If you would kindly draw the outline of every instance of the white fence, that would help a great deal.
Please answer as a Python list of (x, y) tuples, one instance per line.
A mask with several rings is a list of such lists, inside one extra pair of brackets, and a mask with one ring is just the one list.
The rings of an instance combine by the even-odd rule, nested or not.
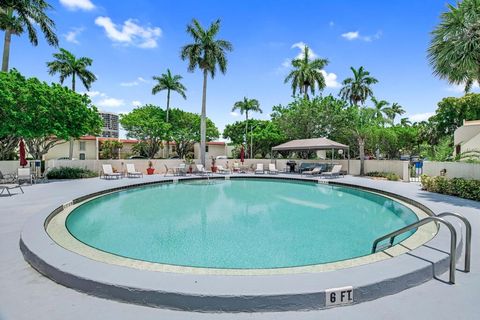
[(423, 165), (423, 173), (429, 176), (441, 176), (440, 171), (446, 170), (445, 176), (449, 178), (460, 178), (473, 179), (480, 180), (480, 164), (475, 163), (453, 162), (434, 162), (426, 161)]

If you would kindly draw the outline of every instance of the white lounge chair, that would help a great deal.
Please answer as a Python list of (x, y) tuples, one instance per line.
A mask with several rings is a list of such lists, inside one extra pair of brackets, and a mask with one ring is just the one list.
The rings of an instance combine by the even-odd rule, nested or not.
[(169, 174), (167, 173), (171, 173), (174, 177), (176, 174), (175, 169), (173, 168), (169, 168), (165, 163), (164, 165), (165, 169), (165, 173), (164, 176), (166, 176)]
[(16, 178), (15, 174), (3, 174), (0, 170), (0, 183), (6, 184), (15, 182)]
[(342, 170), (342, 165), (334, 165), (330, 172), (324, 172), (320, 174), (320, 177), (327, 177), (331, 178), (338, 177), (340, 176), (341, 168)]
[(217, 168), (217, 172), (221, 174), (231, 174), (231, 170), (223, 167), (224, 166), (218, 165)]
[(255, 170), (255, 174), (264, 174), (264, 168), (263, 163), (258, 163)]
[(274, 163), (270, 163), (269, 165), (268, 172), (270, 174), (278, 174), (279, 171), (276, 168), (276, 167)]
[(312, 176), (321, 174), (321, 167), (315, 167), (314, 169), (308, 171), (304, 171), (303, 170), (302, 175), (310, 175)]
[(102, 175), (99, 177), (106, 179), (114, 178), (118, 179), (122, 178), (122, 174), (120, 173), (113, 172), (113, 168), (112, 168), (111, 164), (103, 164), (102, 167)]
[(179, 164), (179, 165), (177, 174), (180, 175), (185, 176), (187, 173), (187, 168), (185, 163), (183, 163)]
[(34, 183), (33, 182), (33, 175), (31, 172), (30, 168), (19, 168), (18, 167), (16, 181), (17, 179), (18, 184), (20, 184), (23, 182), (21, 181), (26, 181), (30, 184)]
[(233, 167), (233, 172), (237, 172), (237, 173), (241, 171), (240, 166), (238, 162), (234, 162)]
[(23, 194), (24, 192), (20, 185), (18, 184), (11, 183), (7, 184), (0, 184), (0, 195), (1, 195), (6, 191), (10, 197), (12, 195), (10, 192), (10, 190), (17, 188), (19, 188)]
[(211, 171), (205, 169), (203, 165), (201, 164), (196, 164), (197, 172), (198, 175), (208, 175), (212, 173)]
[(126, 166), (127, 172), (127, 176), (128, 178), (143, 177), (143, 173), (135, 170), (135, 165), (133, 164), (128, 164), (127, 162)]

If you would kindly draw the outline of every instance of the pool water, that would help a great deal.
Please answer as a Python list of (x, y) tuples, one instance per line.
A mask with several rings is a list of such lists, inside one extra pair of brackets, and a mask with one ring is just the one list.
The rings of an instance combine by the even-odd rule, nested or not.
[[(344, 260), (369, 254), (374, 240), (382, 235), (416, 221), (418, 217), (409, 208), (389, 198), (357, 189), (304, 182), (268, 179), (231, 179), (233, 180), (194, 181), (155, 185), (115, 192), (89, 201), (78, 207), (68, 216), (66, 224), (69, 231), (74, 237), (92, 247), (114, 254), (135, 259), (174, 265), (215, 268), (272, 268), (302, 266)], [(397, 243), (410, 235), (406, 234), (398, 238)]]

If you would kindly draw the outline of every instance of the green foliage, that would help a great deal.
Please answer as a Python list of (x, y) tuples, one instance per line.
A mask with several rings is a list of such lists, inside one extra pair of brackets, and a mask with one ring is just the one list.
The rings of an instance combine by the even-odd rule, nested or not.
[(123, 148), (123, 144), (119, 141), (115, 140), (107, 140), (102, 142), (101, 142), (100, 146), (101, 154), (100, 154), (102, 159), (118, 159), (119, 157), (119, 150)]
[(96, 177), (99, 175), (97, 173), (87, 169), (74, 167), (59, 167), (57, 168), (52, 168), (47, 174), (48, 179), (76, 179), (91, 178)]
[(480, 81), (480, 5), (480, 1), (476, 0), (465, 0), (457, 2), (457, 6), (447, 4), (449, 10), (441, 15), (441, 22), (432, 33), (432, 38), (428, 52), (430, 63), (436, 75), (443, 79), (447, 79), (450, 83), (465, 86), (465, 92), (469, 91), (474, 81)]
[(309, 54), (309, 47), (305, 46), (302, 57), (292, 60), (291, 64), (294, 68), (287, 76), (284, 81), (284, 83), (291, 82), (292, 91), (294, 96), (298, 88), (301, 95), (302, 93), (307, 100), (308, 98), (308, 90), (310, 89), (311, 94), (314, 95), (316, 86), (320, 92), (326, 87), (325, 79), (321, 71), (328, 63), (328, 59), (322, 59), (316, 58), (312, 60)]
[(14, 69), (7, 73), (0, 72), (0, 113), (0, 137), (12, 136), (24, 138), (27, 146), (28, 152), (37, 159), (41, 159), (42, 155), (48, 152), (50, 148), (72, 137), (79, 137), (86, 134), (98, 134), (103, 123), (95, 107), (86, 95), (80, 95), (68, 89), (57, 84), (50, 85), (35, 78), (25, 78)]
[(146, 105), (134, 109), (129, 113), (120, 116), (120, 122), (122, 126), (127, 132), (127, 137), (135, 138), (144, 142), (146, 146), (144, 150), (149, 158), (153, 158), (160, 148), (162, 141), (167, 140), (169, 137), (170, 124), (166, 123), (165, 111), (160, 108), (160, 107), (152, 105)]
[(147, 158), (148, 158), (148, 144), (145, 142), (140, 141), (132, 146), (132, 151), (135, 155), (140, 156)]
[(457, 178), (447, 179), (449, 178), (438, 176), (434, 177), (430, 177), (426, 175), (422, 175), (421, 178), (422, 189), (427, 191), (451, 195), (467, 199), (475, 200), (480, 202), (480, 180)]
[(392, 181), (396, 181), (400, 180), (400, 176), (395, 173), (388, 172), (384, 172), (372, 171), (374, 172), (369, 172), (364, 175), (372, 177), (378, 177), (385, 178), (388, 180)]
[(183, 77), (179, 75), (172, 75), (170, 69), (167, 69), (167, 73), (162, 74), (160, 77), (154, 76), (153, 79), (157, 81), (156, 85), (152, 89), (152, 94), (156, 94), (162, 91), (167, 90), (167, 97), (166, 118), (166, 122), (169, 122), (170, 97), (171, 90), (172, 91), (176, 92), (186, 100), (186, 93), (185, 95), (186, 88), (180, 81)]
[(90, 89), (92, 83), (97, 79), (95, 75), (90, 71), (87, 68), (92, 65), (93, 59), (86, 57), (81, 57), (77, 59), (72, 53), (60, 47), (60, 52), (53, 54), (55, 60), (47, 63), (48, 70), (50, 75), (54, 75), (58, 73), (60, 76), (60, 83), (63, 84), (65, 79), (72, 76), (72, 90), (76, 92), (76, 77), (78, 77), (82, 82), (85, 88), (88, 90)]
[(377, 78), (372, 77), (369, 72), (365, 70), (362, 65), (358, 70), (352, 67), (350, 68), (353, 73), (353, 78), (346, 78), (342, 83), (343, 86), (340, 91), (339, 94), (344, 100), (349, 101), (351, 105), (357, 105), (360, 103), (364, 104), (369, 97), (373, 96), (373, 92), (370, 86), (378, 82)]
[(441, 138), (439, 142), (435, 145), (431, 145), (427, 143), (424, 143), (421, 145), (420, 154), (422, 157), (426, 157), (430, 160), (435, 161), (453, 161), (453, 153), (454, 149), (453, 142), (453, 138), (450, 136), (446, 136)]

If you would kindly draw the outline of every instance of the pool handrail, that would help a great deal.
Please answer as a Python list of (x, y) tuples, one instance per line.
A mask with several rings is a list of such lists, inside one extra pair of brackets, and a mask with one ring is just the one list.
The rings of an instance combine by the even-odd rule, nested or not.
[[(389, 247), (393, 246), (394, 241), (395, 237), (411, 230), (419, 227), (423, 225), (434, 221), (440, 223), (444, 224), (449, 229), (450, 233), (450, 259), (449, 282), (454, 285), (455, 281), (455, 276), (456, 254), (456, 250), (457, 234), (455, 229), (451, 223), (439, 217), (435, 216), (429, 216), (422, 219), (404, 227), (378, 238), (373, 242), (372, 249), (372, 254), (377, 252), (378, 243), (386, 239), (390, 239), (389, 243)], [(382, 251), (386, 249), (388, 248), (383, 248)]]

